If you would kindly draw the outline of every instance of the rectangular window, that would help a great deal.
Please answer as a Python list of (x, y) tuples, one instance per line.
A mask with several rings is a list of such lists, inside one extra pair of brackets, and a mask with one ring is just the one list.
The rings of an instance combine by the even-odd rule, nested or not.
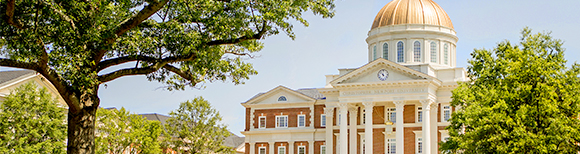
[(326, 154), (326, 146), (325, 145), (321, 145), (320, 150), (320, 154)]
[(342, 124), (341, 123), (341, 117), (342, 119), (340, 109), (337, 114), (338, 115), (337, 124), (338, 125)]
[(387, 139), (387, 154), (395, 154), (396, 152), (396, 139), (392, 138), (391, 139)]
[(306, 151), (305, 146), (298, 146), (298, 154), (306, 154)]
[(321, 116), (321, 125), (320, 123), (321, 127), (326, 127), (326, 116), (327, 115), (323, 114)]
[(395, 123), (396, 123), (396, 108), (387, 108), (387, 120), (392, 122)]
[(260, 116), (259, 119), (259, 128), (262, 128), (260, 129), (265, 128), (266, 128), (266, 116)]
[(422, 112), (423, 114), (422, 109), (422, 107), (418, 107), (417, 110), (417, 122), (422, 122), (422, 116), (423, 118)]
[(443, 106), (443, 121), (446, 122), (450, 119), (451, 115), (451, 107), (449, 106)]
[(276, 128), (284, 128), (288, 127), (288, 116), (286, 115), (284, 116), (276, 116)]
[(360, 145), (361, 143), (360, 148), (361, 146), (360, 153), (363, 154), (364, 154), (366, 149), (366, 143), (364, 134), (361, 134), (361, 138), (360, 141), (361, 139)]
[(259, 151), (258, 149), (259, 154), (266, 154), (266, 147), (259, 147)]
[(422, 138), (418, 138), (417, 141), (417, 149), (418, 153), (422, 153), (423, 149), (422, 150), (423, 147), (422, 142)]
[(286, 147), (284, 146), (279, 146), (278, 149), (278, 154), (286, 154)]
[(305, 115), (298, 115), (298, 127), (305, 127)]

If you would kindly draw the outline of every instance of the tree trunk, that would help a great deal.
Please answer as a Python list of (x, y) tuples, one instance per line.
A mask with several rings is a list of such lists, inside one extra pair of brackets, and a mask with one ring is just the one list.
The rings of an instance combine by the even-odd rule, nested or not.
[(87, 99), (83, 99), (84, 102), (80, 102), (83, 104), (92, 104), (88, 106), (83, 107), (80, 111), (74, 112), (69, 109), (68, 116), (68, 129), (67, 133), (68, 135), (67, 154), (91, 154), (95, 152), (95, 129), (96, 113), (98, 105), (91, 105), (93, 104), (99, 104), (91, 101), (87, 103)]

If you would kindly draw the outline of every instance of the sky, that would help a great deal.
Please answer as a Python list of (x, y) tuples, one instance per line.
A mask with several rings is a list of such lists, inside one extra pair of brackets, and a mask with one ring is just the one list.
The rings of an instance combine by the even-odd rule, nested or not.
[[(163, 85), (156, 82), (150, 82), (143, 76), (134, 76), (120, 78), (108, 83), (100, 88), (99, 93), (101, 101), (101, 107), (123, 107), (134, 113), (158, 113), (167, 115), (171, 111), (177, 109), (180, 103), (201, 96), (207, 100), (219, 111), (223, 118), (222, 122), (227, 125), (230, 131), (240, 136), (245, 126), (245, 109), (241, 104), (258, 93), (268, 91), (280, 85), (295, 89), (324, 87), (325, 81), (325, 75), (338, 74), (338, 68), (357, 68), (367, 63), (367, 45), (365, 41), (367, 34), (378, 11), (391, 0), (336, 0), (335, 16), (330, 19), (324, 19), (309, 12), (303, 14), (310, 24), (308, 28), (298, 24), (293, 25), (296, 39), (292, 40), (284, 34), (269, 37), (262, 41), (265, 46), (263, 50), (257, 53), (253, 59), (247, 59), (259, 73), (253, 76), (242, 85), (235, 85), (230, 82), (205, 83), (206, 88), (200, 90), (188, 88), (184, 91), (167, 91), (161, 88)], [(457, 44), (457, 67), (466, 67), (471, 52), (475, 49), (492, 49), (498, 43), (505, 40), (515, 43), (519, 42), (521, 30), (525, 27), (529, 27), (535, 32), (550, 32), (554, 38), (564, 40), (565, 58), (572, 64), (580, 59), (580, 15), (580, 0), (487, 0), (483, 1), (465, 0), (434, 0), (446, 11), (452, 21), (459, 40)], [(1, 71), (10, 69), (2, 66)]]

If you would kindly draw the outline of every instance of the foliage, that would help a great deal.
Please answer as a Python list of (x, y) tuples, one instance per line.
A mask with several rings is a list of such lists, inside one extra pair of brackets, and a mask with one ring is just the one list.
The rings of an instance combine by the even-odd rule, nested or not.
[(130, 113), (123, 108), (119, 110), (115, 109), (99, 109), (97, 112), (97, 121), (96, 128), (97, 126), (96, 143), (96, 153), (107, 154), (128, 154), (143, 153), (147, 154), (152, 153), (161, 153), (160, 140), (159, 141), (162, 131), (162, 124), (158, 121), (150, 121), (139, 115), (133, 114)]
[(8, 95), (4, 101), (0, 103), (0, 153), (65, 153), (66, 123), (65, 109), (58, 106), (58, 102), (47, 92), (46, 88), (38, 88), (34, 82), (30, 82), (18, 87)]
[(522, 32), (522, 38), (519, 46), (513, 45), (508, 41), (500, 42), (494, 50), (479, 49), (474, 51), (468, 67), (470, 82), (466, 83), (460, 83), (459, 87), (453, 91), (453, 97), (452, 105), (461, 107), (462, 109), (454, 113), (451, 119), (451, 126), (447, 128), (450, 134), (450, 140), (442, 145), (442, 150), (449, 152), (476, 153), (577, 153), (580, 149), (580, 122), (579, 118), (580, 104), (580, 65), (576, 64), (567, 67), (561, 40), (553, 39), (549, 33), (541, 33), (533, 34), (530, 29), (526, 28)]
[(174, 150), (178, 151), (181, 153), (187, 152), (188, 153), (232, 153), (233, 149), (223, 145), (225, 138), (231, 135), (229, 131), (227, 130), (225, 125), (218, 123), (222, 120), (220, 114), (216, 110), (212, 108), (208, 101), (207, 101), (201, 97), (198, 97), (193, 100), (184, 102), (181, 103), (178, 109), (170, 113), (171, 118), (168, 121), (167, 125), (165, 127), (169, 130), (169, 135), (173, 137), (171, 142)]
[(100, 85), (124, 76), (137, 75), (146, 75), (149, 80), (164, 83), (169, 90), (182, 90), (187, 87), (204, 88), (203, 83), (217, 81), (230, 81), (236, 84), (241, 84), (252, 75), (258, 73), (242, 59), (262, 49), (263, 44), (259, 40), (282, 32), (294, 39), (292, 20), (308, 27), (308, 22), (302, 17), (302, 13), (310, 11), (325, 18), (334, 16), (334, 0), (152, 0), (87, 0), (83, 1), (67, 0), (0, 0), (0, 66), (4, 66), (35, 70), (53, 84), (69, 107), (69, 127), (68, 152), (82, 153), (94, 151), (94, 131), (84, 129), (94, 129), (93, 120), (100, 102), (97, 93)]

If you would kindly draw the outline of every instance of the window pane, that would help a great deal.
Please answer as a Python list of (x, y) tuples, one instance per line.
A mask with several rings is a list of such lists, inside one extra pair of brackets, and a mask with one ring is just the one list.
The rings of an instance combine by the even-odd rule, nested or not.
[(447, 64), (448, 64), (448, 46), (449, 45), (445, 44), (444, 49), (444, 63)]
[(385, 43), (383, 45), (383, 58), (388, 60), (388, 45), (389, 44)]
[(326, 147), (325, 146), (321, 146), (321, 154), (326, 154)]
[(400, 40), (397, 44), (397, 62), (404, 62), (404, 48), (402, 40), (401, 42)]
[(414, 44), (414, 62), (421, 62), (421, 45), (419, 41), (415, 41)]
[(266, 126), (266, 118), (264, 117), (260, 117), (259, 120), (260, 123), (259, 128), (265, 128)]
[(299, 115), (298, 118), (298, 126), (300, 127), (304, 127), (305, 125), (305, 116), (303, 115)]
[(433, 63), (437, 63), (437, 44), (435, 42), (431, 42), (431, 50), (430, 48), (431, 52), (431, 62)]
[(373, 48), (373, 60), (376, 60), (378, 58), (377, 55), (377, 50), (376, 52), (377, 48), (375, 45)]

